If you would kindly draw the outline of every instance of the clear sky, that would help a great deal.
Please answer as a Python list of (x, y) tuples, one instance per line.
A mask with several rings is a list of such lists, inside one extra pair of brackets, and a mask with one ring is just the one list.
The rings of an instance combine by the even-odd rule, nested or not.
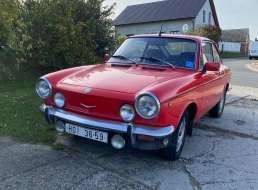
[[(220, 26), (222, 30), (230, 29), (249, 28), (250, 36), (250, 40), (255, 40), (253, 39), (258, 38), (258, 0), (214, 0), (214, 2), (219, 22)], [(117, 16), (129, 5), (139, 4), (152, 2), (159, 1), (157, 0), (126, 0), (128, 1), (122, 0), (105, 0), (104, 4), (109, 5), (113, 5), (111, 4), (116, 3), (115, 14), (113, 18)]]

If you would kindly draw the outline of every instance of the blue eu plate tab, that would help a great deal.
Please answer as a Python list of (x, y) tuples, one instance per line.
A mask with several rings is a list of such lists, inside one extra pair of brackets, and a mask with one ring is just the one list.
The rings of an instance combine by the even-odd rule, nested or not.
[(194, 64), (193, 62), (187, 61), (186, 60), (186, 65), (184, 66), (191, 68), (193, 68)]

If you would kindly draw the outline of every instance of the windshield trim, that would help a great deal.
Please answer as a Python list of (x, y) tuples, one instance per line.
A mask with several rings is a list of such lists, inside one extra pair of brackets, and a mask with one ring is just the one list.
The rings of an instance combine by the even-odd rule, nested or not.
[[(196, 70), (198, 66), (198, 55), (199, 41), (196, 39), (185, 37), (187, 38), (185, 38), (181, 36), (177, 37), (175, 36), (171, 37), (165, 36), (130, 36), (120, 45), (118, 46), (112, 54), (107, 61), (107, 62), (112, 63), (116, 63), (114, 62), (125, 64), (130, 64), (143, 65), (156, 66), (173, 68), (171, 65), (172, 63), (170, 65), (166, 65), (163, 63), (167, 61), (163, 60), (159, 60), (162, 64), (149, 63), (145, 62), (140, 62), (130, 59), (130, 58), (128, 59), (123, 60), (123, 62), (118, 61), (114, 61), (110, 62), (110, 60), (113, 56), (117, 56), (115, 54), (116, 52), (125, 41), (136, 38), (147, 38), (156, 39), (160, 38), (171, 39), (180, 39), (188, 41), (192, 41), (196, 43), (195, 51), (193, 52), (195, 56), (194, 57), (194, 66), (193, 68), (174, 65), (174, 68), (177, 68), (189, 70)], [(171, 56), (165, 45), (164, 48)], [(143, 52), (146, 52), (146, 49), (148, 45), (147, 44)], [(155, 56), (151, 56), (154, 57), (155, 59)], [(127, 62), (126, 60), (127, 60), (129, 61)], [(115, 58), (118, 59), (120, 58)], [(132, 62), (133, 61), (135, 62)]]

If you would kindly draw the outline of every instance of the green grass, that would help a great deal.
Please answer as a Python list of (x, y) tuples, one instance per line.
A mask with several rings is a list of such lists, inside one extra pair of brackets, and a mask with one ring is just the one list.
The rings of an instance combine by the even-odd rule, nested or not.
[(223, 52), (222, 54), (221, 52), (221, 57), (224, 58), (233, 58), (242, 57), (246, 57), (249, 55), (241, 53), (227, 52)]
[(12, 70), (15, 76), (15, 80), (11, 82), (9, 81), (1, 81), (0, 84), (0, 135), (10, 136), (15, 137), (23, 141), (37, 143), (42, 143), (50, 145), (54, 148), (59, 149), (62, 147), (58, 144), (55, 144), (55, 129), (53, 125), (48, 125), (44, 118), (40, 113), (38, 109), (39, 105), (43, 102), (36, 93), (35, 88), (35, 83), (38, 77), (43, 75), (42, 71), (39, 70), (25, 64), (19, 71)]

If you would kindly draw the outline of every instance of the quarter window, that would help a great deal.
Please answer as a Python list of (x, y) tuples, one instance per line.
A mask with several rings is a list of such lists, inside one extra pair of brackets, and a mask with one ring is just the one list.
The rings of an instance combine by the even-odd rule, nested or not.
[(216, 48), (213, 46), (214, 52), (214, 62), (219, 62), (220, 64), (221, 60), (219, 54)]
[(213, 52), (212, 43), (208, 42), (203, 42), (202, 45), (202, 52), (201, 56), (202, 54), (200, 61), (200, 69), (202, 69), (205, 64), (209, 61), (213, 61)]

